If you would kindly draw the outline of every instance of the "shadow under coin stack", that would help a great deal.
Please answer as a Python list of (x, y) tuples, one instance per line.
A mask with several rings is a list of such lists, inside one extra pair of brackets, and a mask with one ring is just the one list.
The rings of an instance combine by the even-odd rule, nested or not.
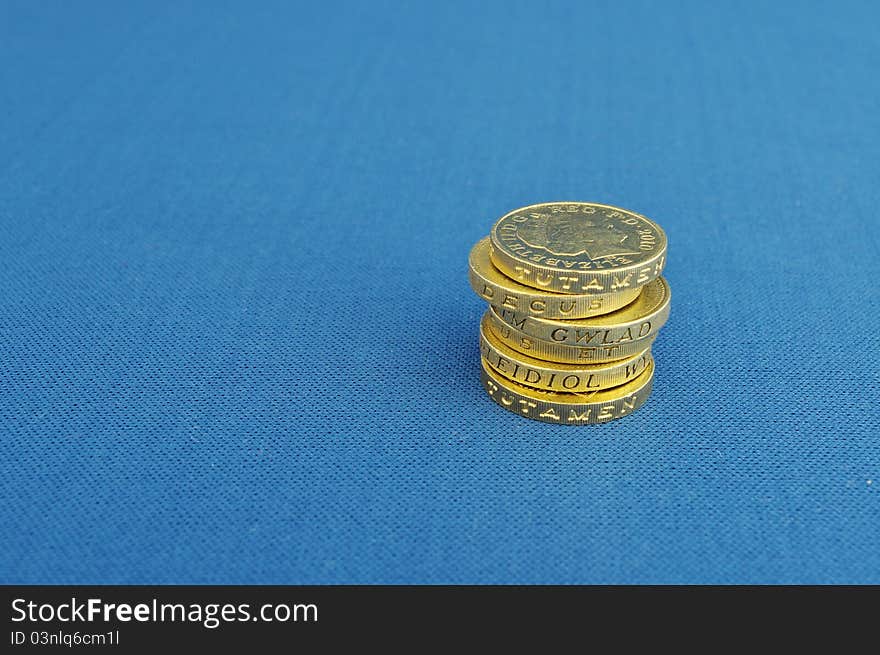
[(643, 405), (651, 391), (654, 373), (651, 345), (670, 312), (670, 288), (661, 275), (666, 257), (667, 240), (661, 227), (643, 216), (613, 206), (578, 202), (555, 202), (533, 205), (512, 211), (498, 220), (487, 237), (478, 242), (471, 251), (469, 261), (471, 287), (490, 305), (480, 323), (481, 376), (486, 391), (497, 404), (521, 416), (557, 424), (588, 424), (606, 422), (629, 414)]

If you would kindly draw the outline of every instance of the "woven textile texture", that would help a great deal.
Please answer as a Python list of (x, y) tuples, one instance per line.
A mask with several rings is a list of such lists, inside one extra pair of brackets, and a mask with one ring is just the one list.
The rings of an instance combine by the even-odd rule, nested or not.
[[(0, 582), (20, 583), (880, 583), (880, 427), (877, 323), (880, 270), (880, 4), (867, 2), (422, 2), (33, 3), (0, 3), (0, 535)], [(467, 284), (467, 252), (498, 216), (517, 206), (555, 199), (591, 200), (627, 207), (657, 220), (668, 233), (672, 314), (654, 349), (657, 365), (654, 394), (640, 412), (609, 425), (575, 428), (526, 421), (490, 403), (479, 384), (477, 329), (483, 306)]]

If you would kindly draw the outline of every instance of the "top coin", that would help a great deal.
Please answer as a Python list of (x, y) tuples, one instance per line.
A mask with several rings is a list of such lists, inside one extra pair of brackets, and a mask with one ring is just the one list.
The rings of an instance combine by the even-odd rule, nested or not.
[(578, 202), (552, 202), (528, 206), (510, 212), (496, 222), (490, 233), (492, 262), (501, 271), (518, 282), (535, 288), (569, 294), (607, 294), (641, 286), (660, 276), (665, 263), (667, 244), (666, 236), (658, 225), (645, 217), (627, 210), (602, 204)]

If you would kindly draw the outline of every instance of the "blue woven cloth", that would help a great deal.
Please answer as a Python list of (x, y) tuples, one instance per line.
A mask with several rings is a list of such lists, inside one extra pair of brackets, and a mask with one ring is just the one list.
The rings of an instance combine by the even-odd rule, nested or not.
[[(0, 6), (0, 457), (0, 581), (26, 583), (880, 583), (880, 440), (877, 325), (880, 270), (880, 47), (877, 3), (541, 3), (35, 3), (22, 0)], [(668, 232), (672, 317), (657, 341), (655, 390), (645, 408), (604, 426), (573, 428), (526, 421), (489, 402), (479, 383), (477, 328), (483, 305), (467, 286), (467, 253), (497, 217), (516, 206), (555, 199), (591, 200), (627, 207), (657, 220)]]

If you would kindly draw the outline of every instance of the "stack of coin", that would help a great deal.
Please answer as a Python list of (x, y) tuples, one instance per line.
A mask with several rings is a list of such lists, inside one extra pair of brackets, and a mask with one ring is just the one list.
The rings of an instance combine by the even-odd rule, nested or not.
[(527, 206), (504, 215), (493, 226), (489, 235), (474, 246), (469, 257), (471, 287), (490, 305), (482, 319), (480, 329), (482, 380), (489, 397), (505, 409), (529, 418), (557, 424), (598, 424), (627, 415), (643, 405), (651, 391), (655, 367), (650, 348), (670, 312), (670, 288), (661, 275), (665, 263), (667, 246), (664, 231), (651, 220), (627, 210), (601, 204), (578, 202), (554, 202)]

